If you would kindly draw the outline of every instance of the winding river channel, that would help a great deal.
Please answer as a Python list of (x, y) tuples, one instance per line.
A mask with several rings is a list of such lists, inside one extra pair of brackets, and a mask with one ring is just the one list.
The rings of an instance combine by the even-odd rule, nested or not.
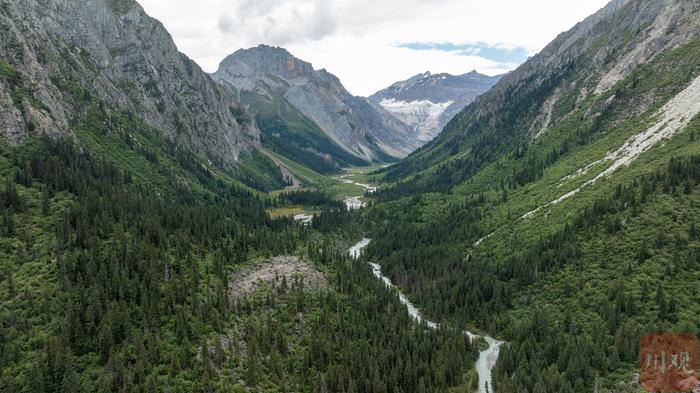
[[(488, 347), (480, 352), (475, 366), (478, 376), (478, 393), (494, 393), (492, 382), (491, 371), (497, 360), (499, 355), (500, 348), (503, 342), (486, 335), (481, 335), (465, 330), (464, 333), (473, 341), (480, 338), (486, 341)], [(374, 275), (379, 279), (383, 281), (386, 286), (397, 292), (401, 303), (405, 305), (410, 316), (414, 320), (419, 323), (424, 323), (428, 327), (434, 329), (438, 328), (439, 324), (424, 318), (420, 312), (402, 292), (394, 285), (390, 279), (382, 274), (381, 266), (375, 263), (369, 262)], [(356, 185), (363, 188), (366, 193), (372, 193), (376, 191), (377, 187), (366, 184), (356, 182), (348, 178), (351, 174), (346, 174), (334, 179), (343, 183)], [(352, 210), (359, 209), (366, 206), (361, 196), (352, 196), (344, 198), (344, 202), (348, 210)], [(348, 250), (353, 259), (358, 259), (363, 249), (369, 245), (371, 239), (364, 238)], [(296, 214), (293, 219), (306, 223), (311, 222), (313, 216), (309, 214)]]
[[(488, 392), (494, 393), (492, 386), (491, 371), (497, 360), (502, 342), (489, 336), (476, 334), (465, 330), (464, 332), (472, 341), (479, 338), (483, 338), (487, 343), (488, 347), (480, 352), (475, 367), (478, 375), (479, 383), (478, 393), (485, 393), (488, 385)], [(373, 273), (378, 279), (382, 280), (387, 287), (396, 290), (399, 296), (401, 303), (405, 305), (410, 316), (418, 323), (424, 323), (430, 328), (436, 329), (439, 325), (436, 322), (425, 319), (420, 312), (400, 290), (394, 285), (390, 279), (382, 274), (381, 266), (375, 263), (370, 263)], [(370, 239), (364, 238), (349, 249), (350, 256), (355, 259), (359, 258), (363, 249), (370, 243)]]

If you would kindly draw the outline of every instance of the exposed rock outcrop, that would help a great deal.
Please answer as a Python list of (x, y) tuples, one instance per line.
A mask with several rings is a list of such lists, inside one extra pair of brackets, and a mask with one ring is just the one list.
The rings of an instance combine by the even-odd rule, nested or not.
[[(332, 141), (347, 151), (366, 161), (383, 161), (391, 157), (403, 157), (418, 146), (411, 133), (410, 128), (384, 110), (373, 106), (361, 97), (352, 96), (343, 86), (338, 78), (325, 70), (314, 70), (311, 64), (296, 58), (284, 49), (263, 45), (254, 48), (237, 51), (222, 61), (217, 72), (211, 76), (235, 93), (241, 96), (246, 92), (262, 97), (276, 105), (290, 105), (316, 124)], [(251, 111), (257, 111), (256, 102), (251, 102)]]
[(416, 75), (404, 81), (397, 82), (369, 97), (369, 101), (382, 107), (413, 128), (419, 140), (424, 143), (436, 137), (442, 129), (456, 114), (493, 86), (501, 77), (500, 75), (492, 77), (473, 71), (462, 75), (452, 75), (444, 73), (434, 74), (427, 72)]
[[(224, 167), (232, 169), (239, 156), (259, 143), (259, 132), (254, 123), (228, 92), (222, 89), (191, 60), (178, 51), (171, 37), (161, 23), (147, 15), (139, 4), (132, 0), (1, 0), (0, 9), (0, 57), (3, 61), (0, 82), (0, 133), (13, 143), (21, 142), (29, 133), (70, 134), (74, 123), (84, 110), (80, 97), (90, 95), (115, 108), (133, 113), (174, 141)], [(17, 78), (7, 77), (16, 72)]]
[(277, 256), (258, 265), (237, 273), (235, 277), (229, 283), (229, 300), (232, 304), (238, 299), (254, 293), (261, 285), (268, 285), (272, 284), (281, 285), (283, 280), (287, 282), (287, 285), (291, 285), (295, 280), (303, 281), (304, 286), (310, 290), (318, 290), (326, 288), (329, 285), (325, 274), (319, 271), (309, 262), (294, 256)]

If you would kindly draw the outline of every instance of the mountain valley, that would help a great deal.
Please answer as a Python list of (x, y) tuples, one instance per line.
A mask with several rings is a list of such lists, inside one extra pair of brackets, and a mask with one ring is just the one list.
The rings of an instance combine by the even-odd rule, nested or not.
[(615, 0), (564, 32), (514, 70), (501, 75), (421, 73), (367, 97), (353, 96), (335, 75), (297, 58), (284, 48), (263, 44), (231, 53), (210, 75), (179, 50), (169, 32), (134, 0), (0, 0), (0, 283), (0, 392), (410, 392), (481, 393), (640, 392), (646, 386), (639, 339), (648, 332), (700, 333), (700, 4), (690, 0)]

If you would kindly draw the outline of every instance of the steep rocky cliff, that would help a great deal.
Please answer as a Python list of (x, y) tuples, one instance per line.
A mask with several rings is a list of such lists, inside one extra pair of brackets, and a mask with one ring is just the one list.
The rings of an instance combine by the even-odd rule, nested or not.
[[(690, 65), (692, 44), (700, 35), (700, 5), (697, 1), (677, 0), (648, 1), (613, 0), (601, 10), (560, 35), (516, 70), (506, 75), (492, 88), (453, 119), (439, 137), (392, 169), (390, 178), (403, 178), (433, 167), (454, 173), (452, 183), (464, 180), (480, 168), (519, 146), (521, 152), (531, 143), (556, 130), (566, 121), (578, 123), (580, 143), (587, 143), (605, 134), (608, 129), (658, 108), (672, 97), (673, 90), (660, 88), (643, 89), (658, 79), (651, 80), (641, 69), (661, 55), (680, 47), (686, 48), (665, 75), (675, 75), (675, 89), (686, 87), (696, 75)], [(452, 170), (441, 164), (455, 155), (461, 159), (451, 163)], [(689, 120), (695, 114), (690, 112), (683, 115)]]
[(182, 146), (228, 169), (233, 169), (240, 155), (259, 143), (259, 132), (248, 114), (237, 104), (229, 93), (215, 84), (194, 62), (178, 51), (171, 37), (161, 23), (145, 14), (141, 6), (133, 0), (1, 0), (0, 8), (0, 133), (13, 143), (21, 142), (31, 133), (61, 134), (68, 135), (84, 112), (80, 97), (96, 97), (107, 106), (137, 115), (147, 124)]
[[(278, 107), (292, 106), (292, 110), (314, 123), (332, 143), (364, 161), (385, 161), (395, 157), (403, 157), (416, 147), (416, 142), (407, 126), (382, 109), (374, 107), (362, 98), (353, 96), (345, 90), (338, 78), (324, 70), (314, 70), (312, 65), (296, 58), (284, 49), (262, 45), (257, 47), (236, 52), (225, 59), (213, 77), (251, 105), (251, 111), (268, 116), (279, 112)], [(301, 145), (299, 149), (320, 155), (333, 153), (316, 147)], [(289, 133), (281, 133), (276, 129), (267, 131), (291, 139)], [(290, 120), (280, 115), (281, 121), (288, 124)]]

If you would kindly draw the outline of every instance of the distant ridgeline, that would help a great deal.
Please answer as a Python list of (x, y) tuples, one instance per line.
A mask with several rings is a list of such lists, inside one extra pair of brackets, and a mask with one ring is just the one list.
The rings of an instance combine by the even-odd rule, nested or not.
[(406, 155), (417, 147), (411, 128), (382, 108), (372, 105), (364, 98), (352, 96), (342, 85), (338, 78), (325, 70), (314, 70), (311, 64), (298, 59), (282, 48), (261, 45), (254, 48), (237, 51), (222, 61), (217, 72), (211, 76), (249, 107), (262, 131), (262, 144), (272, 150), (321, 173), (337, 172), (340, 168), (350, 165), (364, 165), (374, 162), (391, 162)]
[(369, 101), (382, 107), (413, 128), (417, 138), (421, 145), (436, 137), (453, 117), (479, 96), (488, 91), (502, 76), (486, 76), (473, 71), (463, 75), (452, 75), (444, 73), (434, 74), (428, 72), (416, 75), (404, 81), (397, 82), (369, 97)]

